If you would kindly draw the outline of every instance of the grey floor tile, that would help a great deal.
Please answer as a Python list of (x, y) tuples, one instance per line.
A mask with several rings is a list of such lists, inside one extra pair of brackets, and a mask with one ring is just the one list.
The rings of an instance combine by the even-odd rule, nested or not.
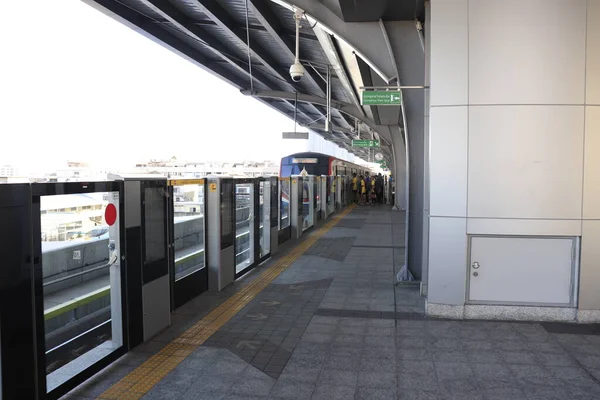
[(547, 366), (573, 366), (577, 365), (576, 361), (572, 357), (567, 354), (545, 353), (534, 353), (537, 359), (539, 364)]
[(538, 365), (540, 361), (532, 352), (524, 351), (499, 351), (498, 354), (500, 358), (504, 363), (509, 364), (537, 365)]
[(534, 343), (529, 343), (528, 346), (535, 353), (547, 353), (566, 354), (564, 349), (559, 343), (555, 342), (536, 342)]
[(436, 374), (424, 375), (418, 376), (413, 374), (407, 373), (399, 373), (397, 377), (397, 385), (399, 393), (406, 391), (413, 391), (431, 393), (436, 395), (439, 391), (439, 386)]
[(487, 340), (470, 340), (462, 342), (462, 347), (466, 352), (473, 351), (495, 351), (496, 347), (494, 342)]
[(193, 383), (183, 394), (184, 398), (191, 393), (200, 392), (215, 393), (219, 393), (224, 394), (228, 392), (239, 377), (240, 376), (222, 375), (203, 375), (202, 378)]
[(600, 356), (598, 356), (587, 354), (573, 354), (574, 358), (585, 367), (591, 369), (600, 369)]
[(354, 387), (357, 385), (358, 375), (358, 371), (353, 371), (334, 369), (323, 369), (319, 379), (318, 384), (324, 384), (328, 383), (335, 386), (341, 386)]
[(429, 361), (433, 361), (433, 356), (429, 349), (425, 348), (417, 348), (413, 349), (407, 348), (408, 349), (400, 348), (397, 351), (397, 356), (399, 360), (408, 360)]
[(229, 394), (239, 395), (264, 396), (268, 395), (275, 384), (275, 380), (266, 376), (261, 379), (247, 379), (243, 378), (234, 383), (229, 392)]
[(266, 398), (263, 396), (242, 395), (232, 393), (227, 393), (219, 400), (263, 400)]
[(526, 384), (528, 385), (523, 385), (521, 389), (527, 398), (527, 399), (544, 400), (558, 400), (573, 399), (572, 393), (569, 388), (557, 386), (537, 384)]
[(353, 356), (339, 356), (331, 356), (326, 359), (324, 366), (324, 368), (333, 369), (345, 370), (352, 371), (358, 371), (360, 368), (360, 357), (356, 356), (352, 357)]
[(364, 336), (358, 335), (351, 335), (341, 334), (333, 337), (332, 343), (337, 344), (358, 345), (360, 345), (364, 343)]
[(89, 397), (94, 398), (98, 396), (129, 373), (135, 369), (135, 366), (126, 365), (124, 366), (110, 366), (89, 380), (73, 390), (71, 394), (84, 397)]
[(387, 387), (358, 387), (356, 391), (354, 399), (357, 400), (396, 400), (397, 396), (395, 387), (391, 388)]
[(476, 392), (479, 390), (478, 380), (473, 376), (466, 376), (449, 378), (447, 377), (440, 377), (438, 374), (438, 381), (440, 393), (444, 394), (455, 395), (465, 394)]
[(415, 376), (428, 375), (435, 375), (436, 371), (435, 368), (434, 363), (430, 361), (410, 360), (399, 360), (397, 363), (397, 369), (399, 373), (410, 374)]
[(468, 362), (466, 354), (461, 350), (457, 350), (459, 351), (453, 350), (435, 349), (431, 353), (434, 361), (439, 362), (459, 362), (464, 363)]
[(384, 388), (396, 388), (397, 383), (396, 374), (392, 372), (380, 372), (364, 371), (360, 371), (358, 375), (358, 387), (361, 388), (367, 387)]
[(469, 350), (465, 352), (467, 358), (470, 363), (500, 363), (503, 361), (499, 354), (495, 351), (491, 350)]
[(183, 394), (180, 398), (192, 400), (222, 400), (226, 396), (226, 392), (209, 392), (199, 389), (194, 391), (190, 390)]
[(484, 400), (484, 397), (482, 393), (474, 390), (475, 391), (465, 392), (454, 393), (446, 392), (441, 392), (439, 396), (439, 400)]
[(316, 386), (312, 394), (311, 400), (343, 400), (354, 399), (355, 393), (355, 386), (339, 386), (327, 383), (323, 383)]
[(315, 385), (315, 384), (302, 383), (296, 382), (282, 381), (278, 381), (274, 386), (270, 394), (271, 397), (279, 399), (307, 400), (311, 398)]
[(524, 392), (520, 388), (512, 387), (508, 387), (506, 388), (498, 388), (486, 390), (482, 391), (484, 399), (489, 400), (526, 400), (527, 398)]
[(396, 368), (396, 362), (395, 358), (390, 358), (368, 357), (363, 357), (360, 361), (360, 370), (364, 371), (383, 372), (395, 372)]
[(522, 340), (516, 340), (514, 341), (498, 342), (494, 342), (494, 349), (503, 352), (519, 352), (523, 351), (527, 352), (531, 350), (531, 345)]
[(474, 373), (472, 368), (469, 364), (465, 363), (449, 362), (435, 362), (435, 369), (439, 380), (446, 379), (456, 379), (474, 376)]
[(200, 376), (200, 372), (193, 370), (188, 370), (176, 369), (170, 373), (158, 383), (150, 390), (149, 394), (168, 394), (173, 393), (177, 395), (180, 395), (186, 391), (192, 384), (198, 380)]

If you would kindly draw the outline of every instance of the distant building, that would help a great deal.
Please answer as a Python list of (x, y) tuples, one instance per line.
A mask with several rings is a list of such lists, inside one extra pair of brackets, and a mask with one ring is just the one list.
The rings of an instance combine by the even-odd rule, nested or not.
[(16, 167), (11, 165), (0, 165), (0, 177), (4, 178), (15, 177), (21, 175), (21, 171)]
[(135, 167), (135, 173), (161, 175), (171, 179), (192, 178), (199, 178), (211, 175), (220, 175), (240, 177), (275, 176), (279, 174), (279, 163), (271, 161), (249, 161), (233, 162), (211, 161), (178, 161), (174, 157), (169, 160), (150, 160), (147, 162), (137, 163)]

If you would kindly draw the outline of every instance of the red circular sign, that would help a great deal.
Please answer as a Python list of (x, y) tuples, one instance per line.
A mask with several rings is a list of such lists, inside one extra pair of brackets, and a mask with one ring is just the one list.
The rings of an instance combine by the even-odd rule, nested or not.
[(116, 208), (114, 204), (108, 204), (108, 205), (105, 210), (105, 214), (104, 216), (106, 223), (110, 226), (111, 226), (116, 222), (117, 216), (117, 212)]

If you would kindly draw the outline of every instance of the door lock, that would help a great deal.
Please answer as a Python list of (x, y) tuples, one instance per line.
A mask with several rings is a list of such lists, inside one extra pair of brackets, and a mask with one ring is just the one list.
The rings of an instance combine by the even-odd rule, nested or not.
[(480, 265), (479, 263), (475, 261), (475, 262), (472, 263), (472, 268), (475, 269), (479, 269)]
[(477, 277), (478, 276), (478, 272), (473, 272), (473, 276)]

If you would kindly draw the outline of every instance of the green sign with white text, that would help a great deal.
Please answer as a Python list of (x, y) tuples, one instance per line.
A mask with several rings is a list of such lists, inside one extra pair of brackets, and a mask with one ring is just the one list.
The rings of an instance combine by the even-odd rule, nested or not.
[(363, 105), (375, 105), (379, 106), (392, 105), (397, 106), (401, 105), (401, 101), (402, 97), (400, 91), (363, 91), (361, 101)]
[(352, 147), (380, 147), (380, 142), (377, 140), (352, 140)]

